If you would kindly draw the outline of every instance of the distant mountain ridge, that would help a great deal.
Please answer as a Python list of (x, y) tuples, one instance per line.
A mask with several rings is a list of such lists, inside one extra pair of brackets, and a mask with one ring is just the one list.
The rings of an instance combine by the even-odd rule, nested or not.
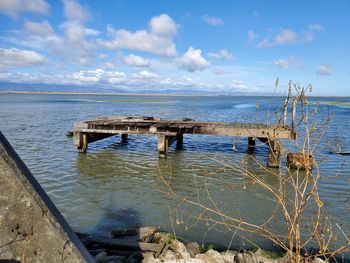
[(155, 89), (135, 90), (119, 88), (109, 88), (105, 86), (102, 87), (98, 86), (87, 86), (71, 85), (49, 84), (22, 83), (21, 83), (0, 82), (0, 92), (37, 92), (68, 93), (91, 93), (114, 94), (165, 94), (174, 95), (178, 94), (191, 95), (270, 95), (269, 93), (257, 92), (252, 93), (248, 92), (242, 92), (238, 91), (234, 92), (219, 92), (196, 89)]

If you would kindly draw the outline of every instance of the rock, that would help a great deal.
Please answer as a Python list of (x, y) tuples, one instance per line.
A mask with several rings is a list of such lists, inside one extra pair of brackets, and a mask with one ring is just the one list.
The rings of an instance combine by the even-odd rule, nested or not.
[(170, 246), (171, 249), (183, 259), (189, 259), (191, 258), (190, 254), (187, 249), (185, 245), (181, 242), (177, 240), (173, 240), (172, 244)]
[(195, 259), (199, 259), (204, 261), (206, 263), (217, 263), (217, 261), (213, 258), (205, 254), (197, 254), (195, 257)]
[(154, 240), (158, 243), (165, 242), (167, 244), (171, 244), (174, 239), (175, 241), (175, 237), (172, 235), (168, 233), (162, 232), (156, 232), (154, 235)]
[(275, 263), (290, 262), (289, 258), (284, 257), (278, 258), (271, 258), (271, 256), (269, 256), (268, 252), (260, 249), (258, 249), (254, 254), (259, 262), (268, 263)]
[(144, 242), (149, 242), (153, 239), (154, 235), (158, 230), (156, 227), (141, 227), (139, 230), (139, 236), (141, 241)]
[(104, 251), (103, 251), (99, 253), (95, 256), (95, 259), (96, 263), (105, 263), (107, 259), (107, 253)]
[(209, 256), (209, 257), (214, 259), (217, 263), (225, 263), (225, 262), (222, 256), (218, 251), (211, 249), (209, 250), (204, 254), (208, 256)]
[(176, 255), (173, 251), (169, 250), (168, 250), (163, 254), (161, 254), (159, 258), (163, 260), (163, 261), (168, 260), (175, 260), (177, 259)]
[(287, 258), (289, 257), (273, 258), (269, 258), (271, 257), (266, 256), (262, 250), (258, 249), (255, 253), (250, 252), (242, 253), (238, 253), (236, 257), (235, 256), (235, 261), (238, 263), (286, 263), (291, 261)]
[(235, 262), (235, 257), (237, 254), (237, 252), (229, 250), (228, 251), (222, 252), (220, 253), (225, 263), (230, 263)]
[(238, 253), (235, 258), (235, 261), (238, 263), (255, 263), (259, 262), (260, 263), (257, 259), (257, 258), (253, 253), (249, 252), (247, 253)]
[(184, 259), (168, 260), (164, 261), (164, 263), (205, 263), (205, 261), (201, 259), (196, 259), (190, 258), (192, 259)]
[(111, 235), (114, 237), (118, 238), (127, 236), (138, 235), (139, 239), (143, 242), (149, 242), (153, 239), (154, 233), (158, 232), (157, 231), (157, 228), (153, 227), (142, 227), (138, 228), (124, 228), (114, 229), (111, 231)]
[(142, 261), (142, 263), (161, 263), (162, 261), (163, 260), (154, 258), (154, 254), (149, 252), (150, 253), (146, 253), (145, 252), (144, 257)]
[(122, 263), (126, 262), (126, 260), (124, 256), (107, 256), (106, 261), (108, 263)]
[(311, 155), (307, 156), (306, 154), (302, 153), (288, 153), (287, 156), (286, 166), (291, 169), (310, 170), (312, 169), (314, 162), (313, 156)]
[(195, 242), (191, 242), (191, 243), (186, 244), (186, 247), (188, 251), (189, 252), (191, 257), (193, 258), (198, 254), (200, 254), (199, 245), (199, 244)]

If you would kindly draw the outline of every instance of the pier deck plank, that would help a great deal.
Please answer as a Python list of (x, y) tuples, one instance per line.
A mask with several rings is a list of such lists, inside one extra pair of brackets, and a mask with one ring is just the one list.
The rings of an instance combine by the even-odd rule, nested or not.
[(117, 134), (123, 133), (128, 134), (163, 134), (167, 135), (186, 134), (199, 134), (223, 136), (234, 136), (249, 137), (283, 139), (295, 139), (295, 133), (291, 128), (274, 125), (269, 125), (258, 123), (236, 123), (214, 122), (187, 121), (175, 120), (169, 120), (145, 118), (138, 118), (106, 117), (102, 118), (101, 117), (91, 120), (78, 123), (74, 128), (75, 132)]

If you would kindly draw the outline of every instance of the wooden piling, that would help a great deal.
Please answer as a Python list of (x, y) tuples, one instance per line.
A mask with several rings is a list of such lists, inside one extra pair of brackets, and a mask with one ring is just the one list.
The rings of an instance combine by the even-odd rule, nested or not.
[(268, 143), (269, 150), (268, 153), (268, 160), (267, 164), (269, 167), (276, 168), (280, 167), (281, 161), (281, 154), (282, 150), (281, 143), (277, 140), (269, 140)]
[(168, 154), (168, 150), (172, 143), (176, 140), (176, 136), (169, 135), (165, 135), (161, 134), (162, 135), (158, 135), (158, 155), (160, 159), (162, 159), (166, 158)]
[(248, 151), (253, 151), (255, 148), (255, 143), (256, 145), (255, 138), (253, 137), (248, 137)]
[(180, 150), (183, 149), (183, 134), (177, 134), (176, 137), (176, 149)]
[(122, 143), (127, 143), (128, 139), (128, 134), (121, 134), (121, 139)]
[(78, 151), (83, 153), (87, 151), (88, 145), (88, 135), (86, 133), (82, 133), (80, 132), (77, 134), (78, 138), (78, 143), (77, 147)]

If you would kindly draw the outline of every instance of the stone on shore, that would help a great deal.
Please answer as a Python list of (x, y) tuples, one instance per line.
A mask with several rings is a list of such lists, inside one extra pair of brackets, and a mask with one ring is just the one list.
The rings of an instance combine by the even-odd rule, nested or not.
[(190, 259), (191, 257), (191, 256), (186, 247), (183, 243), (177, 240), (173, 240), (170, 246), (170, 247), (180, 258), (185, 259)]
[(211, 249), (209, 250), (204, 254), (211, 258), (215, 260), (218, 263), (225, 263), (225, 261), (222, 256), (218, 251)]
[(163, 260), (164, 261), (172, 260), (176, 260), (177, 259), (176, 255), (173, 251), (169, 250), (168, 250), (163, 254), (161, 254), (159, 258)]
[(142, 263), (161, 263), (162, 261), (161, 259), (157, 258), (155, 258), (153, 253), (149, 252), (150, 253), (146, 253), (145, 252), (144, 257), (142, 261)]
[(192, 258), (190, 259), (183, 259), (169, 260), (163, 262), (165, 263), (206, 263), (206, 262), (200, 259)]
[(106, 260), (107, 256), (107, 253), (104, 251), (103, 251), (99, 253), (95, 256), (95, 259), (96, 263), (105, 263), (107, 259)]
[(205, 254), (199, 254), (194, 258), (202, 260), (206, 263), (218, 263), (215, 259)]
[(225, 251), (220, 253), (222, 257), (225, 262), (226, 263), (228, 263), (235, 262), (235, 258), (237, 254), (237, 252), (229, 250)]
[(186, 247), (188, 251), (189, 252), (191, 257), (193, 258), (198, 254), (200, 254), (199, 245), (197, 242), (192, 242), (187, 244), (186, 243)]

